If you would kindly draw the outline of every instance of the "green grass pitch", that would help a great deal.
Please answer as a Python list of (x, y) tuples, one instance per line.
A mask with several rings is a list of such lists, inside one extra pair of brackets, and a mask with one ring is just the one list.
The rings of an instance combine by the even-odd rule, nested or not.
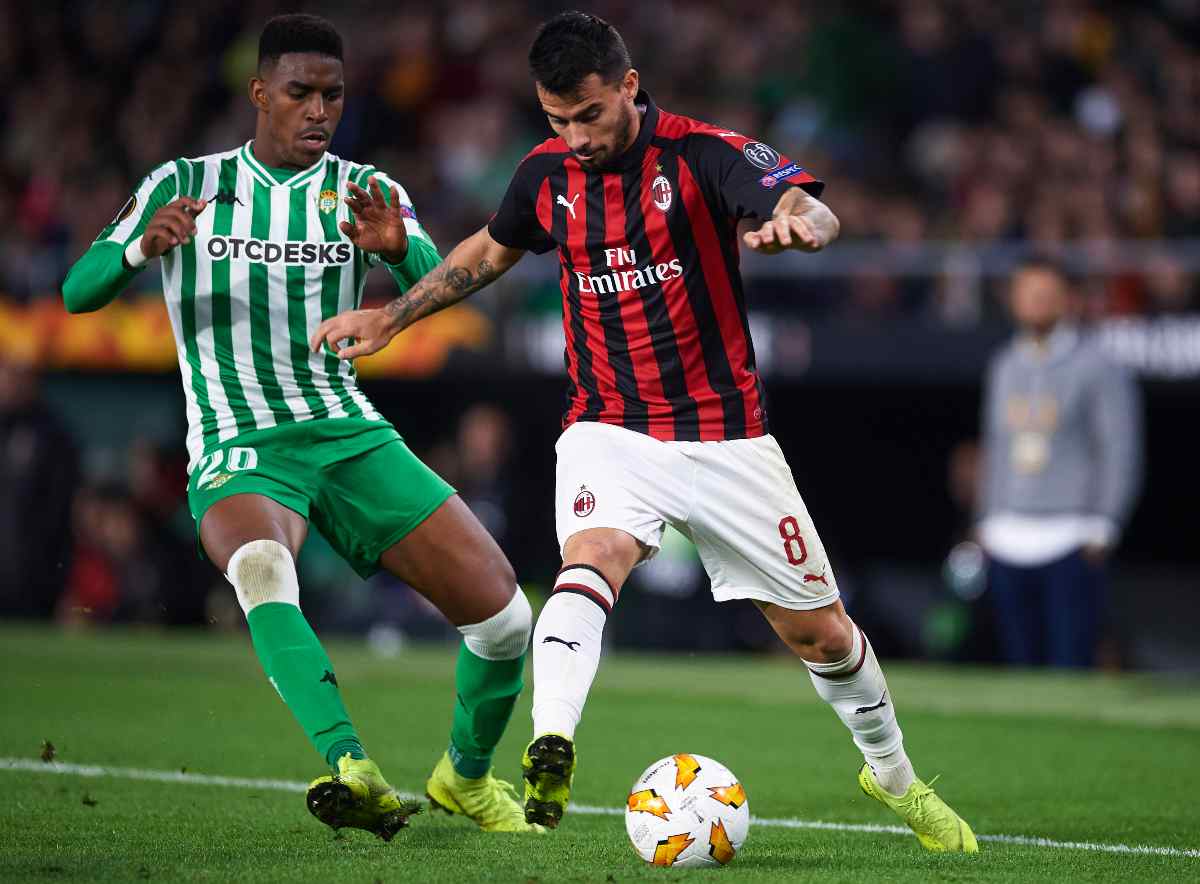
[[(43, 739), (53, 742), (62, 763), (306, 782), (323, 767), (260, 671), (247, 637), (126, 631), (68, 636), (42, 629), (1, 627), (0, 785), (1, 881), (98, 881), (525, 882), (661, 880), (780, 881), (1200, 881), (1200, 694), (1197, 683), (1131, 676), (1051, 675), (908, 666), (888, 666), (891, 689), (916, 766), (983, 836), (1032, 836), (1063, 842), (1166, 847), (1174, 853), (1117, 852), (983, 840), (977, 857), (926, 855), (911, 836), (840, 829), (789, 828), (758, 822), (734, 863), (721, 870), (665, 870), (646, 867), (633, 855), (619, 815), (569, 814), (559, 831), (545, 837), (483, 835), (462, 819), (423, 814), (389, 845), (354, 830), (337, 837), (306, 814), (301, 793), (265, 788), (172, 783), (16, 769), (37, 761)], [(898, 821), (859, 792), (854, 775), (860, 760), (839, 721), (817, 699), (802, 669), (785, 659), (614, 656), (603, 663), (580, 730), (575, 799), (582, 804), (617, 808), (640, 770), (659, 757), (683, 751), (711, 755), (729, 766), (745, 783), (755, 817), (890, 826)], [(396, 787), (416, 793), (445, 745), (452, 699), (453, 648), (415, 647), (389, 659), (372, 656), (358, 644), (330, 642), (339, 682), (366, 746)], [(527, 690), (497, 757), (498, 774), (517, 782), (520, 752), (529, 735)]]

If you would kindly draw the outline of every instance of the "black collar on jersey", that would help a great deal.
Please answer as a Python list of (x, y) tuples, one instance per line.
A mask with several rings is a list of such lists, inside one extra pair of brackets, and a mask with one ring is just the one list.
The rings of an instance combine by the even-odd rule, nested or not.
[(658, 108), (645, 90), (639, 90), (635, 100), (635, 105), (644, 105), (646, 109), (642, 117), (639, 133), (635, 140), (615, 161), (611, 167), (602, 171), (623, 171), (638, 167), (647, 147), (656, 130), (659, 116)]

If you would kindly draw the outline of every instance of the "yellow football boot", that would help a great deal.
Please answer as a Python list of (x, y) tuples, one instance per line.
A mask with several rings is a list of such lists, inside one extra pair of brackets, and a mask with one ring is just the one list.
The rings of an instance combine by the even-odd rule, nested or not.
[(397, 831), (407, 826), (409, 817), (422, 810), (420, 802), (402, 800), (394, 789), (384, 779), (376, 763), (368, 759), (353, 759), (348, 752), (338, 759), (338, 773), (317, 778), (309, 786), (306, 797), (306, 805), (313, 816), (336, 830), (345, 827), (359, 828), (371, 832), (385, 841), (390, 841)]
[(916, 778), (903, 796), (893, 796), (878, 783), (869, 765), (864, 763), (858, 774), (859, 784), (865, 793), (894, 811), (913, 830), (922, 846), (929, 851), (976, 853), (978, 849), (976, 838), (969, 825), (933, 791), (932, 785), (936, 777), (928, 785)]
[(433, 810), (441, 809), (448, 814), (461, 814), (474, 821), (483, 831), (496, 832), (544, 833), (544, 827), (526, 822), (525, 815), (517, 799), (514, 787), (508, 782), (495, 778), (491, 771), (481, 778), (468, 778), (456, 773), (448, 753), (443, 754), (426, 784), (426, 794)]
[(526, 748), (522, 761), (525, 784), (525, 818), (528, 822), (541, 824), (549, 828), (557, 828), (568, 803), (576, 760), (573, 741), (559, 734), (547, 734), (536, 738)]

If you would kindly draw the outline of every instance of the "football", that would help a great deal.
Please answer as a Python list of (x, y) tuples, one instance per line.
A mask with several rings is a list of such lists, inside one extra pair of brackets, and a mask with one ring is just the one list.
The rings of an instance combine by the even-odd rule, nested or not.
[(721, 764), (705, 756), (685, 753), (667, 757), (652, 764), (634, 783), (627, 798), (625, 817), (627, 832), (635, 850), (645, 862), (658, 866), (693, 867), (724, 865), (730, 862), (747, 837), (750, 817), (746, 791), (735, 775)]

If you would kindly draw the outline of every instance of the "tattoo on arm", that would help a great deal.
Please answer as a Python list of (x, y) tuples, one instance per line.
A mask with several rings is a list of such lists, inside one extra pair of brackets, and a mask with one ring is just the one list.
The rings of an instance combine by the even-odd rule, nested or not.
[(397, 327), (403, 329), (422, 318), (454, 304), (486, 286), (500, 275), (486, 258), (480, 260), (474, 272), (465, 267), (450, 266), (447, 259), (443, 261), (406, 292), (386, 305), (384, 309)]

